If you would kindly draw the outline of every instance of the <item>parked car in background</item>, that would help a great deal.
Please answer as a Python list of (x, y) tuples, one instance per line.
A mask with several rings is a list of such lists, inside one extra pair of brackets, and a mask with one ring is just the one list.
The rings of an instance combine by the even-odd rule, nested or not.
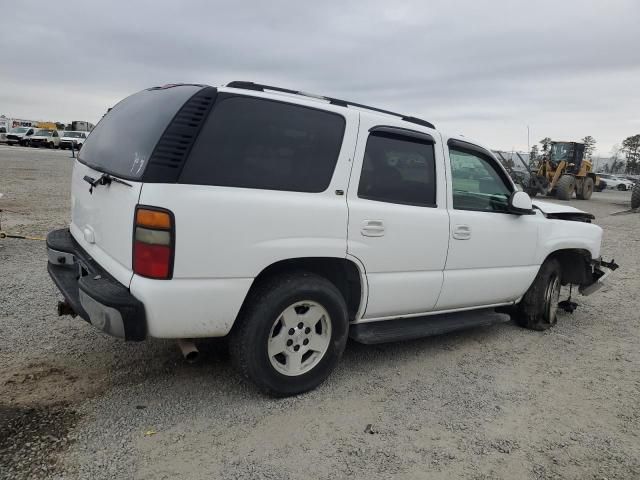
[(0, 142), (4, 143), (5, 142), (7, 141), (7, 128), (3, 126), (0, 126)]
[(623, 177), (610, 174), (606, 174), (600, 173), (599, 176), (606, 181), (608, 189), (616, 189), (620, 191), (626, 191), (632, 189), (634, 185), (634, 182)]
[(37, 129), (33, 127), (15, 127), (10, 130), (7, 134), (7, 143), (10, 145), (18, 144), (21, 145), (27, 145), (30, 139)]
[(60, 149), (71, 149), (72, 145), (77, 150), (81, 148), (88, 135), (88, 132), (80, 131), (64, 131), (61, 133), (60, 144)]
[(608, 186), (607, 182), (601, 176), (598, 184), (594, 186), (594, 191), (599, 192), (601, 192), (605, 190)]
[(60, 137), (57, 130), (47, 129), (40, 129), (35, 132), (30, 138), (29, 145), (33, 147), (37, 147), (58, 148), (60, 143)]

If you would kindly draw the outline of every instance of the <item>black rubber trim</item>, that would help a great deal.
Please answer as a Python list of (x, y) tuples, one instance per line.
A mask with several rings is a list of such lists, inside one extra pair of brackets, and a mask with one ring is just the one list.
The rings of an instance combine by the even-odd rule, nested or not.
[(331, 104), (346, 107), (354, 107), (364, 109), (398, 117), (405, 121), (434, 129), (436, 128), (432, 123), (422, 119), (370, 106), (330, 97), (314, 95), (301, 91), (272, 86), (246, 81), (232, 81), (226, 85), (227, 87), (241, 89), (257, 91), (272, 91), (315, 98), (327, 101)]
[(418, 132), (413, 130), (396, 127), (386, 126), (375, 126), (369, 129), (369, 133), (385, 134), (393, 136), (407, 137), (405, 138), (416, 140), (423, 143), (435, 144), (435, 140), (432, 135), (422, 132)]
[(492, 153), (487, 150), (472, 143), (456, 139), (449, 139), (446, 144), (451, 148), (467, 151), (483, 155), (492, 159), (498, 161), (496, 157)]
[(197, 92), (188, 100), (182, 106), (171, 121), (158, 141), (150, 157), (142, 177), (140, 181), (150, 183), (176, 183), (188, 158), (192, 148), (216, 100), (217, 94), (217, 87), (205, 87)]
[[(117, 281), (92, 258), (75, 240), (68, 229), (60, 229), (48, 233), (46, 243), (47, 247), (54, 250), (73, 254), (80, 263), (61, 265), (48, 264), (48, 272), (66, 300), (75, 312), (84, 320), (89, 321), (89, 316), (80, 304), (79, 289), (103, 305), (116, 309), (122, 316), (125, 332), (125, 341), (143, 341), (146, 337), (146, 316), (143, 304), (130, 293), (129, 289)], [(80, 265), (84, 268), (86, 274), (80, 277)]]
[(351, 338), (360, 343), (367, 344), (376, 344), (390, 342), (403, 341), (442, 334), (473, 327), (490, 325), (496, 323), (503, 323), (511, 320), (508, 315), (496, 313), (494, 309), (477, 310), (410, 318), (403, 318), (354, 324), (351, 325), (349, 334)]

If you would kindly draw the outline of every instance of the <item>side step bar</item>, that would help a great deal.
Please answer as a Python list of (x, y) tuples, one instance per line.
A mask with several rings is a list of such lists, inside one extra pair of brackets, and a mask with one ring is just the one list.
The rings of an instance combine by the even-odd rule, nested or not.
[(498, 313), (493, 309), (487, 309), (418, 317), (369, 322), (354, 324), (350, 326), (349, 336), (357, 342), (365, 344), (375, 344), (402, 341), (437, 335), (479, 326), (486, 326), (497, 323), (504, 323), (510, 321), (510, 315)]

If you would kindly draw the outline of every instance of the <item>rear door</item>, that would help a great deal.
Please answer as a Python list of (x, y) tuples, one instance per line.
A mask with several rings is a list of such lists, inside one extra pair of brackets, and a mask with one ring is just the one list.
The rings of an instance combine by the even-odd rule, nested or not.
[(349, 217), (348, 232), (348, 253), (361, 261), (365, 266), (369, 292), (367, 305), (363, 316), (365, 320), (418, 314), (431, 311), (435, 307), (441, 288), (449, 238), (449, 220), (446, 204), (445, 178), (440, 135), (433, 129), (410, 130), (410, 124), (389, 119), (389, 123), (381, 124), (379, 117), (370, 117), (362, 113), (358, 141), (348, 194)]
[[(140, 196), (142, 185), (142, 177), (150, 157), (163, 133), (182, 105), (203, 87), (183, 85), (166, 88), (144, 90), (125, 99), (112, 108), (98, 124), (84, 143), (74, 167), (72, 179), (72, 218), (70, 230), (74, 238), (95, 260), (121, 283), (128, 286), (132, 276), (132, 245), (134, 212)], [(92, 188), (89, 182), (97, 180), (106, 173), (125, 183), (113, 181), (104, 185), (98, 185)]]

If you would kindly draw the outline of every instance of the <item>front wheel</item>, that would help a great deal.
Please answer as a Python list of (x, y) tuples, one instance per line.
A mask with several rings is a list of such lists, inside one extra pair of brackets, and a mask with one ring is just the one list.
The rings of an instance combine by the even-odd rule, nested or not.
[(557, 323), (557, 313), (559, 300), (561, 289), (561, 267), (559, 262), (555, 259), (551, 258), (546, 260), (541, 267), (532, 285), (526, 293), (521, 302), (516, 306), (515, 319), (516, 323), (523, 327), (534, 330), (545, 330), (553, 326)]
[(626, 191), (627, 189), (626, 185), (622, 184), (619, 184), (617, 187), (618, 190), (621, 191)]
[(557, 198), (561, 200), (570, 200), (575, 190), (576, 181), (574, 176), (565, 174), (561, 176), (556, 185)]
[(271, 279), (257, 286), (247, 299), (232, 331), (229, 344), (232, 360), (241, 373), (265, 393), (279, 397), (294, 395), (313, 389), (327, 378), (341, 357), (347, 342), (348, 332), (347, 306), (343, 296), (333, 283), (315, 274), (302, 272), (283, 275)]

